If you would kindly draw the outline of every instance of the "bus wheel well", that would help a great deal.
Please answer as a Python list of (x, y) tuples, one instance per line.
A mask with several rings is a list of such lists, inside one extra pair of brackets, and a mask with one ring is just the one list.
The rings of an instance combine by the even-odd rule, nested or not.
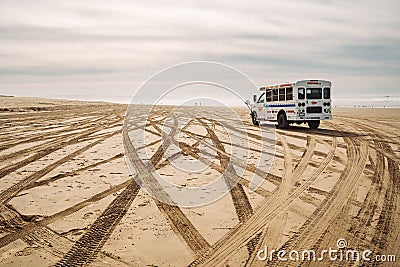
[(280, 115), (283, 114), (284, 114), (286, 118), (286, 114), (284, 110), (280, 110), (277, 115), (277, 117), (278, 119)]
[(285, 129), (289, 127), (289, 122), (287, 121), (287, 117), (285, 112), (284, 110), (280, 110), (277, 115), (278, 127), (281, 129)]

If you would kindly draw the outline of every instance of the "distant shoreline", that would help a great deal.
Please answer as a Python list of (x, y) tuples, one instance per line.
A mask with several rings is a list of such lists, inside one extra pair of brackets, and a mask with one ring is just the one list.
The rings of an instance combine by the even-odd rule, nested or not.
[[(5, 105), (6, 99), (13, 99), (18, 102), (21, 100), (25, 100), (24, 106), (29, 106), (29, 100), (32, 100), (31, 104), (38, 106), (49, 105), (53, 106), (55, 105), (78, 104), (108, 104), (127, 105), (131, 104), (126, 102), (121, 102), (109, 100), (98, 100), (84, 99), (72, 98), (50, 97), (42, 97), (24, 96), (4, 95), (0, 95), (0, 109), (10, 108), (9, 103)], [(400, 105), (396, 106), (397, 105), (391, 106), (390, 103), (387, 105), (375, 105), (349, 104), (334, 104), (342, 101), (333, 99), (333, 108), (345, 108), (368, 109), (399, 109)], [(244, 103), (243, 105), (234, 105), (228, 106), (232, 108), (237, 108), (246, 107)], [(150, 105), (152, 104), (146, 103), (133, 103), (136, 105)], [(202, 107), (217, 107), (214, 105), (202, 105)], [(47, 100), (48, 101), (54, 101), (55, 103), (42, 102)], [(160, 104), (168, 106), (173, 104)], [(20, 108), (20, 102), (17, 106)], [(342, 100), (346, 98), (341, 98)], [(345, 100), (350, 100), (350, 98)], [(371, 100), (368, 101), (371, 102)]]

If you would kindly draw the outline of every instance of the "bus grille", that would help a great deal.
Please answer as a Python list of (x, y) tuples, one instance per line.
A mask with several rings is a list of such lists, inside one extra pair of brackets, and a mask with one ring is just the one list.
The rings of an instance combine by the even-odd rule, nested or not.
[(322, 107), (307, 107), (307, 113), (322, 113)]

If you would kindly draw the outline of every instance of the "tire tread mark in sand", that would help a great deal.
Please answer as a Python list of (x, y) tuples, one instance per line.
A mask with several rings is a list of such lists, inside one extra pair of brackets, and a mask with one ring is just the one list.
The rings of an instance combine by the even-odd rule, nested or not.
[[(267, 232), (270, 226), (271, 225), (267, 225), (262, 229), (261, 237), (254, 247), (253, 252), (250, 256), (246, 265), (247, 266), (251, 266), (258, 265), (262, 264), (257, 258), (256, 252), (265, 244), (267, 244), (273, 248), (277, 246), (279, 242), (279, 235), (283, 232), (285, 224), (286, 224), (287, 216), (283, 216), (284, 222), (279, 223), (277, 226), (279, 228), (272, 238), (272, 242), (268, 242), (265, 240), (271, 236), (267, 236)], [(300, 180), (301, 176), (305, 170), (311, 160), (316, 144), (316, 140), (314, 136), (307, 136), (307, 142), (306, 147), (300, 160), (297, 165), (294, 169), (292, 175), (292, 182)], [(281, 141), (283, 145), (285, 153), (291, 153), (289, 146), (285, 138), (279, 137), (281, 134), (279, 132), (278, 136)], [(288, 190), (285, 195), (281, 195), (282, 200), (288, 198), (289, 194)], [(335, 146), (336, 142), (332, 145)], [(337, 140), (332, 140), (334, 142)], [(335, 155), (331, 153), (332, 156)], [(294, 188), (292, 184), (293, 190)]]
[[(229, 188), (231, 188), (230, 193), (238, 218), (240, 223), (243, 223), (248, 220), (253, 213), (253, 210), (246, 194), (241, 184), (239, 183), (233, 184), (234, 180), (228, 174), (224, 172), (224, 178)], [(221, 143), (219, 139), (211, 128), (204, 121), (204, 119), (199, 119), (199, 121), (207, 131), (211, 139), (215, 145), (217, 149), (217, 153), (220, 160), (221, 166), (224, 170), (228, 170), (229, 172), (237, 175), (235, 170), (229, 161), (230, 159), (226, 154), (224, 146)]]
[[(361, 217), (361, 222), (369, 226), (374, 216), (378, 201), (383, 193), (384, 195), (381, 210), (378, 219), (377, 227), (373, 229), (374, 232), (372, 240), (372, 244), (376, 246), (377, 249), (382, 255), (390, 242), (397, 243), (397, 237), (396, 237), (394, 241), (389, 239), (391, 232), (394, 236), (399, 236), (399, 230), (395, 227), (394, 218), (397, 215), (393, 212), (397, 209), (397, 193), (400, 187), (399, 182), (399, 167), (397, 162), (393, 158), (395, 155), (390, 145), (386, 142), (385, 138), (386, 136), (384, 132), (377, 130), (373, 127), (367, 126), (362, 123), (354, 122), (355, 125), (365, 131), (371, 132), (375, 138), (374, 145), (369, 147), (376, 148), (377, 154), (376, 167), (376, 172), (374, 176), (373, 184), (375, 184), (374, 197), (367, 196), (366, 200), (370, 198), (371, 207), (365, 211), (366, 220)], [(384, 175), (385, 171), (385, 162), (384, 158), (386, 156), (388, 175)], [(355, 245), (359, 245), (359, 238), (354, 240)], [(374, 266), (378, 265), (378, 262), (373, 262)], [(383, 154), (382, 151), (386, 151)]]
[[(271, 215), (272, 212), (278, 210), (280, 198), (282, 192), (290, 190), (292, 182), (292, 173), (293, 163), (291, 155), (289, 153), (285, 155), (285, 160), (284, 177), (281, 185), (270, 197), (260, 204), (258, 210), (250, 217), (248, 221), (237, 226), (234, 230), (230, 232), (222, 238), (213, 246), (213, 250), (209, 251), (200, 258), (191, 263), (190, 266), (194, 266), (198, 265), (205, 266), (215, 266), (224, 265), (229, 256), (233, 254), (239, 248), (247, 244), (252, 240), (256, 241), (260, 237), (260, 233), (266, 224), (265, 220), (269, 220), (265, 217), (265, 213)], [(286, 142), (285, 143), (288, 150), (289, 148)], [(241, 241), (236, 241), (238, 239)]]
[[(326, 198), (322, 204), (314, 212), (310, 219), (306, 221), (300, 229), (298, 233), (294, 235), (291, 239), (284, 244), (282, 248), (289, 251), (293, 249), (297, 249), (300, 250), (306, 248), (312, 249), (315, 248), (316, 244), (322, 240), (323, 234), (331, 222), (342, 209), (351, 194), (365, 167), (366, 161), (368, 157), (368, 147), (366, 143), (362, 142), (358, 151), (355, 141), (348, 137), (343, 137), (348, 145), (348, 151), (349, 159), (345, 169), (338, 181), (330, 192), (330, 196)], [(279, 266), (283, 263), (274, 259), (273, 261), (269, 262), (271, 266)], [(295, 264), (295, 262), (286, 262), (285, 265), (288, 266)], [(334, 126), (336, 128), (340, 131), (340, 127)]]
[[(38, 141), (50, 139), (56, 137), (61, 134), (72, 131), (87, 129), (87, 125), (93, 124), (93, 123), (104, 120), (105, 119), (110, 116), (103, 116), (99, 118), (97, 118), (97, 119), (84, 124), (74, 125), (69, 126), (65, 129), (58, 130), (53, 132), (46, 133), (46, 136), (43, 136), (43, 132), (36, 135), (26, 138), (22, 140), (18, 137), (18, 141), (5, 143), (0, 146), (0, 150), (4, 150), (15, 146), (27, 143), (30, 143)], [(74, 133), (70, 134), (69, 134), (61, 136), (61, 137), (65, 137), (69, 135), (72, 135)], [(115, 122), (113, 123), (120, 121), (120, 119), (112, 121)], [(28, 148), (29, 149), (24, 149), (26, 150), (30, 149)]]
[(55, 266), (78, 266), (85, 265), (93, 261), (117, 225), (127, 212), (131, 204), (139, 191), (140, 187), (132, 180), (119, 196), (115, 198), (106, 209), (96, 220), (90, 227), (88, 231), (75, 243), (71, 249)]
[[(393, 124), (387, 123), (385, 123), (380, 120), (379, 120), (379, 124), (378, 129), (376, 125), (372, 126), (374, 124), (378, 122), (378, 121), (369, 119), (361, 118), (357, 118), (357, 121), (355, 118), (346, 116), (340, 115), (341, 118), (346, 121), (351, 121), (351, 123), (354, 123), (358, 125), (362, 125), (364, 127), (369, 129), (369, 131), (372, 131), (379, 134), (381, 137), (376, 140), (380, 141), (385, 140), (385, 142), (388, 142), (394, 144), (400, 145), (400, 143), (398, 140), (398, 132), (393, 132), (391, 137), (389, 133), (382, 130), (382, 125), (388, 126), (390, 126), (385, 129), (388, 130), (392, 130), (396, 131), (396, 129)], [(366, 123), (360, 121), (365, 121), (369, 123), (367, 125)]]
[(314, 136), (310, 136), (307, 140), (307, 144), (302, 156), (300, 160), (294, 170), (293, 175), (295, 178), (295, 180), (299, 180), (311, 160), (312, 156), (313, 156), (316, 145), (316, 140)]
[[(282, 180), (283, 179), (279, 176), (274, 175), (264, 171), (263, 170), (258, 168), (253, 164), (248, 164), (246, 165), (242, 160), (238, 158), (231, 154), (230, 159), (234, 165), (251, 172), (256, 174), (261, 177), (262, 177), (277, 186), (279, 185)], [(206, 136), (198, 135), (194, 134), (188, 131), (184, 131), (193, 138), (199, 141), (203, 139), (200, 139)], [(212, 155), (206, 152), (202, 152), (209, 156)], [(209, 148), (214, 149), (214, 147), (210, 146), (208, 146)], [(222, 145), (223, 144), (225, 143), (221, 141)], [(219, 152), (223, 153), (222, 151)], [(262, 151), (257, 151), (260, 152)]]
[(0, 179), (12, 172), (18, 169), (50, 154), (66, 146), (80, 142), (84, 138), (98, 131), (104, 127), (102, 126), (97, 126), (89, 129), (83, 132), (79, 133), (73, 135), (73, 137), (66, 141), (62, 141), (58, 143), (55, 143), (44, 148), (33, 155), (14, 164), (12, 164), (0, 169)]
[[(221, 265), (224, 260), (236, 252), (239, 247), (246, 243), (255, 235), (260, 232), (267, 223), (283, 210), (282, 208), (286, 207), (304, 192), (326, 167), (331, 161), (335, 154), (336, 148), (336, 139), (334, 139), (331, 149), (327, 156), (323, 161), (318, 169), (314, 171), (310, 178), (306, 181), (292, 193), (290, 194), (289, 198), (277, 206), (272, 205), (277, 202), (271, 198), (276, 198), (279, 193), (279, 189), (275, 191), (271, 197), (260, 204), (255, 212), (248, 222), (242, 225), (240, 225), (234, 229), (222, 238), (213, 246), (213, 250), (209, 251), (202, 257), (195, 260), (190, 266), (203, 265), (201, 266), (217, 265)], [(291, 180), (289, 174), (289, 178), (284, 178), (285, 183)]]
[[(55, 266), (87, 265), (94, 260), (102, 247), (112, 233), (116, 226), (125, 215), (140, 189), (140, 188), (133, 178), (124, 190), (106, 209), (96, 220), (90, 227), (88, 231), (78, 240), (64, 258), (59, 261)], [(140, 160), (132, 144), (130, 143), (127, 131), (124, 128), (123, 133), (123, 137), (125, 141), (128, 157), (137, 156), (134, 160), (136, 164), (133, 163), (137, 172), (141, 175), (149, 175), (142, 172), (147, 168), (142, 164), (138, 164)], [(159, 161), (163, 154), (163, 145), (162, 143), (156, 153), (152, 156), (151, 161), (153, 164)]]
[[(27, 236), (22, 239), (31, 246), (38, 246), (40, 250), (43, 250), (58, 258), (62, 258), (71, 248), (73, 246), (73, 242), (60, 234), (59, 234), (47, 227), (39, 229)], [(134, 266), (110, 254), (103, 252), (99, 252), (106, 262), (107, 261), (110, 266)]]
[[(82, 114), (72, 113), (74, 114), (68, 114), (62, 117), (63, 118), (59, 117), (54, 114), (42, 114), (41, 119), (37, 118), (34, 120), (28, 120), (26, 124), (19, 124), (11, 119), (10, 120), (11, 126), (7, 127), (9, 131), (4, 134), (0, 141), (8, 141), (13, 140), (23, 141), (31, 138), (40, 136), (40, 131), (45, 130), (51, 130), (47, 132), (48, 134), (61, 133), (66, 129), (79, 126), (76, 124), (82, 125), (90, 122), (101, 117), (106, 118), (107, 116), (103, 114), (99, 114), (95, 119), (92, 115), (90, 118), (84, 118), (79, 121), (69, 121), (70, 119), (74, 119), (78, 118), (82, 116)], [(31, 132), (26, 132), (26, 127), (32, 125), (33, 122), (35, 125)], [(55, 126), (52, 122), (56, 120), (59, 122)]]
[[(42, 146), (40, 146), (33, 148), (28, 148), (26, 152), (22, 151), (18, 151), (11, 153), (14, 154), (15, 154), (13, 158), (8, 158), (5, 160), (9, 161), (18, 158), (24, 157), (24, 153), (28, 152), (29, 153), (34, 153), (36, 148), (39, 148), (39, 152), (43, 147), (46, 150), (47, 147), (51, 146), (51, 144), (56, 144), (56, 145), (60, 142), (58, 141), (54, 141), (56, 142), (47, 143)], [(84, 142), (93, 140), (97, 140), (103, 137), (108, 135), (108, 133), (104, 134), (104, 133), (96, 135), (94, 134), (93, 134), (87, 137), (85, 137), (79, 140), (79, 142)], [(71, 136), (73, 135), (69, 135), (67, 136)]]
[[(241, 185), (249, 188), (250, 184), (250, 182), (239, 176), (238, 176), (236, 172), (232, 172), (228, 169), (226, 169), (219, 165), (205, 158), (201, 157), (198, 153), (199, 151), (193, 149), (193, 147), (185, 143), (181, 142), (178, 145), (184, 153), (185, 153), (200, 161), (201, 162), (206, 165), (222, 174), (226, 173), (226, 174), (230, 175), (233, 179), (238, 180)], [(258, 187), (254, 192), (264, 197), (269, 197), (272, 193), (266, 190), (261, 187)], [(180, 155), (180, 153), (176, 153), (176, 154), (170, 156), (167, 160), (168, 161), (172, 160), (176, 157)], [(212, 154), (202, 150), (201, 152), (203, 155), (212, 156)], [(164, 166), (164, 164), (161, 165)]]
[[(44, 227), (62, 218), (72, 214), (91, 204), (96, 202), (127, 187), (131, 183), (131, 179), (118, 185), (112, 187), (89, 198), (66, 209), (49, 216), (47, 216), (39, 221), (26, 224), (23, 228), (9, 234), (0, 238), (0, 248), (5, 246), (25, 236), (30, 234), (35, 231)], [(3, 205), (0, 209), (5, 207)]]
[[(286, 199), (294, 185), (295, 178), (293, 168), (294, 163), (292, 157), (292, 155), (289, 144), (284, 136), (279, 133), (276, 133), (280, 143), (283, 147), (285, 157), (284, 158), (284, 179), (285, 183), (281, 185), (278, 189), (279, 193), (275, 201), (276, 203), (280, 203)], [(257, 259), (256, 255), (259, 247), (263, 246), (267, 237), (267, 232), (269, 228), (274, 222), (273, 218), (270, 223), (263, 226), (261, 232), (258, 234), (259, 238), (257, 243), (253, 243), (252, 253), (250, 253), (248, 260), (247, 258), (246, 266), (251, 266), (256, 265), (261, 263)], [(279, 232), (283, 231), (286, 221), (286, 220), (278, 225), (277, 231)], [(278, 233), (275, 233), (272, 242), (274, 246), (279, 240)], [(304, 165), (300, 160), (299, 165)], [(277, 219), (279, 216), (277, 213)], [(304, 170), (306, 166), (305, 164)]]
[[(375, 163), (373, 163), (374, 169), (374, 173), (372, 179), (372, 183), (358, 212), (354, 219), (350, 220), (350, 228), (348, 233), (344, 232), (343, 224), (341, 224), (342, 229), (338, 229), (342, 237), (346, 236), (346, 240), (353, 248), (359, 248), (364, 245), (371, 249), (370, 245), (366, 238), (376, 229), (371, 229), (371, 223), (377, 209), (379, 200), (384, 192), (384, 184), (387, 184), (386, 179), (381, 179), (384, 175), (385, 161), (383, 155), (377, 152), (377, 158)], [(338, 236), (331, 228), (329, 232), (327, 229), (322, 242), (324, 242), (321, 246), (328, 246), (332, 244)], [(351, 214), (342, 214), (337, 217), (338, 221), (342, 218), (352, 218)], [(340, 263), (339, 266), (352, 266), (353, 262), (347, 262), (345, 263)], [(382, 146), (379, 142), (375, 141), (377, 146)], [(371, 155), (370, 155), (368, 160), (373, 161)]]
[(94, 163), (82, 168), (64, 173), (58, 174), (50, 178), (43, 180), (35, 182), (27, 186), (25, 189), (26, 190), (36, 187), (47, 185), (60, 179), (71, 176), (74, 176), (84, 171), (89, 170), (92, 168), (99, 166), (112, 161), (119, 158), (123, 157), (123, 153), (121, 153), (114, 156), (104, 160)]
[[(178, 206), (166, 204), (173, 202), (168, 195), (148, 170), (153, 166), (146, 166), (139, 157), (136, 152), (135, 148), (129, 142), (125, 142), (128, 143), (127, 150), (127, 154), (139, 175), (143, 175), (143, 176), (147, 183), (151, 185), (150, 188), (152, 190), (153, 196), (156, 196), (155, 202), (160, 211), (164, 214), (169, 222), (172, 229), (176, 234), (191, 250), (193, 254), (197, 257), (210, 248), (210, 246), (203, 236), (198, 231)], [(164, 139), (163, 142), (155, 153), (150, 161), (152, 165), (157, 167), (165, 151), (164, 151), (170, 144), (174, 142), (173, 136), (174, 136), (177, 129), (176, 127), (178, 123), (175, 118), (174, 125), (168, 135), (163, 132), (159, 133)], [(126, 134), (123, 138), (129, 138)]]
[(85, 146), (54, 162), (42, 169), (34, 173), (23, 180), (13, 185), (0, 193), (0, 203), (4, 204), (8, 202), (12, 198), (31, 184), (61, 165), (75, 157), (79, 155), (85, 151), (93, 147), (107, 139), (119, 133), (121, 131), (115, 131), (105, 137), (91, 143)]
[[(25, 141), (21, 141), (19, 144), (36, 142), (37, 141), (41, 141), (51, 139), (50, 141), (30, 147), (13, 152), (8, 154), (2, 155), (0, 155), (0, 161), (14, 159), (22, 156), (27, 153), (34, 151), (37, 152), (39, 149), (39, 151), (43, 148), (45, 148), (58, 143), (59, 141), (68, 137), (76, 135), (78, 133), (70, 133), (71, 131), (75, 131), (80, 129), (74, 129), (72, 130), (68, 129), (64, 129), (59, 133), (65, 133), (67, 134), (57, 135), (49, 135), (47, 132), (45, 137), (44, 135), (43, 137), (43, 133), (38, 135), (38, 137), (34, 139), (30, 139)], [(81, 129), (87, 129), (87, 125), (81, 127)], [(60, 140), (57, 140), (57, 136), (58, 138)]]
[[(383, 139), (387, 143), (388, 140), (393, 141), (391, 140), (396, 140), (397, 142), (398, 137), (391, 137), (389, 136), (384, 132), (373, 127), (365, 125), (365, 124), (358, 122), (354, 122), (353, 120), (345, 119), (348, 121), (369, 132), (374, 132), (376, 137), (378, 138), (379, 143), (384, 143)], [(391, 152), (387, 149), (376, 146), (369, 142), (370, 147), (383, 154), (387, 158), (392, 160), (398, 164), (400, 164), (400, 157), (396, 156), (395, 154)], [(396, 142), (395, 142), (393, 143), (400, 144)]]
[[(339, 213), (346, 204), (352, 192), (352, 185), (355, 185), (360, 176), (364, 170), (366, 161), (368, 157), (368, 153), (363, 153), (359, 154), (357, 148), (355, 141), (348, 137), (344, 137), (344, 139), (347, 144), (347, 152), (349, 158), (344, 171), (333, 188), (323, 202), (318, 207), (295, 235), (288, 241), (284, 244), (282, 248), (287, 249), (307, 248), (314, 249), (323, 239), (330, 221)], [(283, 263), (275, 259), (271, 262), (271, 266), (279, 266)], [(348, 197), (342, 197), (341, 202), (337, 201), (338, 194), (344, 195), (345, 192)], [(363, 144), (365, 152), (367, 151), (367, 146), (364, 142)], [(340, 128), (334, 125), (335, 128), (340, 130)], [(343, 136), (347, 135), (343, 131)], [(352, 184), (352, 178), (354, 181)], [(292, 261), (291, 264), (295, 264)]]
[[(377, 246), (377, 247), (381, 255), (384, 253), (388, 243), (388, 238), (390, 234), (395, 223), (393, 219), (397, 204), (395, 200), (397, 191), (398, 193), (399, 183), (398, 185), (399, 173), (398, 164), (393, 160), (391, 158), (387, 158), (389, 174), (391, 180), (386, 190), (384, 198), (384, 204), (380, 213), (376, 230), (372, 240), (372, 243)], [(384, 148), (388, 153), (392, 152), (391, 147), (387, 144), (383, 144)], [(378, 266), (379, 262), (374, 262), (374, 266)], [(396, 233), (397, 235), (400, 233)]]

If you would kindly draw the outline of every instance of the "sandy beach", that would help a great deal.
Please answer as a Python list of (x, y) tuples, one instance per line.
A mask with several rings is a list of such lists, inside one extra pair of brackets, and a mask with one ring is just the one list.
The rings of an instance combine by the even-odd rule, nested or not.
[[(275, 153), (269, 167), (259, 159), (264, 152), (262, 139), (271, 129), (271, 125), (252, 126), (247, 108), (234, 108), (245, 130), (239, 130), (218, 121), (226, 119), (227, 111), (213, 106), (213, 114), (221, 114), (219, 118), (204, 117), (179, 126), (179, 137), (175, 144), (183, 151), (185, 161), (201, 161), (198, 173), (187, 173), (174, 167), (182, 160), (161, 147), (162, 126), (174, 107), (160, 105), (147, 121), (139, 117), (131, 125), (146, 123), (146, 141), (142, 147), (133, 148), (142, 161), (150, 161), (164, 179), (182, 187), (196, 187), (211, 182), (223, 173), (229, 178), (237, 178), (238, 182), (229, 193), (207, 205), (188, 208), (180, 207), (159, 201), (146, 194), (135, 181), (134, 175), (142, 175), (143, 171), (129, 172), (125, 157), (129, 157), (124, 150), (122, 129), (127, 105), (98, 102), (85, 102), (34, 98), (0, 97), (0, 266), (239, 266), (298, 266), (299, 262), (284, 262), (274, 258), (268, 262), (260, 260), (256, 254), (267, 246), (275, 250), (336, 249), (338, 239), (346, 239), (347, 248), (372, 251), (371, 258), (377, 255), (396, 255), (397, 262), (379, 263), (379, 266), (398, 266), (400, 259), (400, 143), (399, 139), (400, 109), (334, 108), (333, 121), (322, 121), (319, 129), (312, 130), (305, 126), (292, 126), (286, 130), (275, 129)], [(254, 175), (264, 180), (254, 193), (249, 191), (249, 183)], [(325, 260), (304, 262), (304, 266), (327, 266), (331, 262)], [(360, 266), (361, 262), (336, 262), (336, 266)], [(183, 107), (177, 114), (191, 113), (191, 107)], [(379, 262), (366, 262), (368, 267)], [(244, 149), (246, 142), (251, 149)]]

